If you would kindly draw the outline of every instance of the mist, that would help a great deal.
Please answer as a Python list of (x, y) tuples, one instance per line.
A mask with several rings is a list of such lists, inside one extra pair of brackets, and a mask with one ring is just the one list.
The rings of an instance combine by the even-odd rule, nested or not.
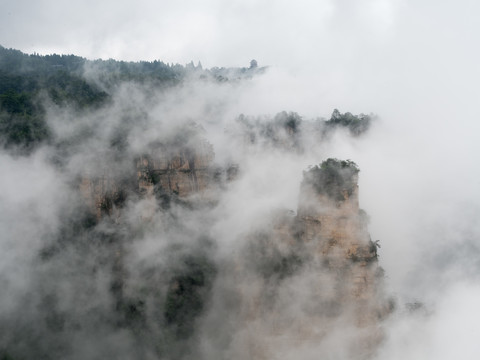
[[(304, 341), (294, 336), (323, 328), (308, 317), (321, 312), (315, 304), (328, 302), (328, 295), (316, 293), (311, 284), (330, 290), (336, 280), (312, 259), (282, 279), (262, 277), (263, 265), (253, 254), (261, 253), (261, 245), (286, 258), (292, 254), (283, 242), (273, 243), (271, 238), (283, 239), (277, 221), (287, 224), (299, 213), (303, 172), (329, 158), (351, 159), (359, 166), (359, 204), (369, 215), (368, 231), (373, 241), (379, 240), (378, 263), (385, 271), (381, 292), (373, 298), (396, 305), (379, 323), (382, 335), (369, 358), (476, 359), (480, 353), (473, 326), (478, 323), (480, 210), (478, 150), (477, 92), (479, 51), (475, 46), (479, 27), (475, 17), (479, 6), (473, 2), (345, 1), (302, 2), (298, 5), (234, 2), (227, 6), (211, 0), (200, 5), (187, 1), (181, 6), (142, 2), (139, 6), (85, 3), (73, 6), (45, 0), (29, 7), (19, 2), (6, 5), (1, 17), (0, 44), (30, 53), (73, 53), (93, 59), (158, 60), (174, 63), (202, 62), (203, 66), (246, 66), (253, 57), (268, 71), (247, 80), (221, 83), (193, 78), (164, 90), (127, 81), (111, 91), (111, 103), (94, 111), (82, 112), (45, 101), (46, 118), (55, 140), (23, 156), (8, 149), (1, 149), (0, 260), (0, 355), (15, 358), (183, 358), (238, 359), (267, 357), (276, 359), (353, 358), (351, 349), (368, 336), (355, 325), (353, 310), (345, 306), (319, 341)], [(120, 202), (117, 189), (131, 189), (136, 177), (134, 164), (140, 156), (208, 146), (214, 150), (212, 166), (218, 168), (218, 184), (186, 197), (128, 190)], [(376, 114), (369, 129), (359, 137), (340, 127), (323, 137), (311, 129), (330, 117), (335, 107), (343, 112)], [(300, 134), (293, 143), (280, 130), (277, 143), (263, 137), (262, 129), (281, 111), (294, 112), (303, 120)], [(194, 295), (206, 300), (200, 305), (191, 303), (168, 316), (163, 309), (193, 270), (203, 274), (202, 285), (192, 285)], [(78, 189), (93, 189), (102, 185), (111, 196), (112, 205), (106, 211)], [(103, 87), (97, 68), (84, 68), (82, 77)], [(241, 113), (253, 127), (255, 142), (246, 142)], [(314, 251), (307, 247), (298, 250), (301, 255)], [(88, 27), (83, 24), (86, 17), (93, 19)]]

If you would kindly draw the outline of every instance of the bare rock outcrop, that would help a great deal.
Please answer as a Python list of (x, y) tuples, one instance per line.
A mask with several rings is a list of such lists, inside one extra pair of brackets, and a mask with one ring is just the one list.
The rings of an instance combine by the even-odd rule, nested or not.
[(205, 141), (200, 141), (193, 147), (185, 147), (173, 152), (165, 146), (161, 145), (154, 149), (148, 154), (144, 154), (137, 159), (136, 163), (139, 191), (147, 194), (152, 193), (156, 185), (160, 187), (164, 191), (175, 194), (181, 197), (185, 197), (195, 193), (204, 191), (208, 186), (212, 177), (212, 164), (214, 157), (214, 153), (211, 145)]
[[(238, 291), (242, 300), (242, 320), (246, 329), (255, 329), (255, 336), (244, 335), (244, 340), (250, 349), (256, 349), (251, 358), (264, 359), (272, 358), (289, 359), (288, 355), (278, 355), (292, 348), (305, 347), (306, 351), (325, 351), (338, 352), (339, 348), (327, 349), (333, 336), (342, 339), (345, 357), (355, 359), (365, 359), (372, 355), (382, 339), (381, 321), (391, 312), (393, 304), (383, 292), (383, 270), (378, 266), (377, 244), (371, 241), (367, 228), (366, 213), (359, 208), (358, 193), (358, 169), (353, 162), (329, 159), (320, 166), (312, 168), (304, 174), (297, 213), (282, 212), (275, 215), (271, 228), (251, 235), (248, 252), (245, 256), (251, 260), (237, 266)], [(253, 275), (249, 277), (249, 273), (261, 274), (261, 278)]]
[(79, 188), (86, 205), (100, 220), (104, 215), (111, 216), (117, 214), (119, 209), (123, 204), (128, 194), (135, 194), (145, 197), (153, 197), (155, 192), (167, 196), (176, 196), (180, 198), (186, 198), (195, 194), (205, 194), (209, 187), (213, 182), (219, 170), (213, 167), (214, 153), (211, 145), (203, 139), (187, 146), (173, 147), (162, 144), (157, 144), (151, 147), (150, 151), (137, 157), (133, 164), (131, 174), (125, 178), (113, 175), (107, 168), (101, 176), (83, 176), (79, 182)]

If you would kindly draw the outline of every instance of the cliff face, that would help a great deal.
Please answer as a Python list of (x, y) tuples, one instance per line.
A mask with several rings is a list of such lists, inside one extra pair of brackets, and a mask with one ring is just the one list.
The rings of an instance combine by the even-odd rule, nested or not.
[[(335, 160), (330, 163), (332, 169), (318, 168), (306, 172), (301, 188), (299, 204), (297, 214), (287, 212), (279, 213), (274, 216), (270, 230), (264, 230), (251, 236), (247, 253), (241, 256), (252, 260), (239, 259), (234, 271), (239, 273), (237, 290), (242, 300), (242, 320), (246, 329), (255, 329), (254, 335), (245, 334), (244, 340), (248, 347), (256, 350), (250, 356), (257, 359), (286, 358), (290, 348), (304, 347), (310, 351), (322, 349), (338, 331), (345, 332), (339, 337), (344, 341), (342, 350), (347, 358), (362, 359), (371, 356), (382, 339), (381, 322), (391, 311), (393, 306), (383, 293), (383, 276), (377, 260), (377, 244), (372, 242), (368, 233), (365, 213), (359, 209), (357, 177), (358, 170), (352, 162), (343, 164)], [(261, 274), (260, 281), (256, 276), (251, 273)]]
[(352, 306), (355, 310), (355, 323), (359, 326), (374, 325), (384, 316), (388, 313), (387, 305), (381, 295), (382, 283), (381, 270), (378, 265), (377, 248), (378, 244), (371, 241), (367, 226), (367, 221), (365, 212), (359, 208), (357, 177), (355, 173), (341, 175), (352, 177), (352, 183), (343, 188), (339, 188), (341, 196), (335, 198), (318, 192), (315, 185), (307, 179), (302, 185), (297, 220), (301, 229), (301, 240), (307, 244), (311, 244), (313, 256), (321, 261), (328, 272), (343, 274), (337, 279), (336, 290), (336, 301), (347, 306)]
[(160, 146), (147, 155), (140, 156), (136, 162), (138, 184), (140, 192), (152, 193), (155, 185), (158, 185), (163, 191), (176, 194), (181, 197), (185, 197), (192, 194), (204, 191), (208, 186), (211, 181), (212, 171), (212, 163), (214, 156), (212, 146), (205, 141), (197, 143), (195, 147), (186, 147), (172, 153), (164, 146)]
[(145, 197), (160, 196), (186, 198), (192, 195), (206, 194), (209, 186), (213, 184), (218, 176), (219, 170), (213, 167), (214, 153), (211, 145), (203, 140), (189, 146), (176, 147), (172, 150), (169, 146), (158, 144), (150, 149), (149, 154), (143, 154), (137, 157), (132, 167), (132, 175), (120, 180), (114, 176), (106, 169), (103, 176), (99, 177), (84, 176), (80, 181), (79, 188), (86, 205), (96, 216), (99, 221), (104, 215), (111, 216), (119, 213), (117, 208), (121, 207), (129, 194)]

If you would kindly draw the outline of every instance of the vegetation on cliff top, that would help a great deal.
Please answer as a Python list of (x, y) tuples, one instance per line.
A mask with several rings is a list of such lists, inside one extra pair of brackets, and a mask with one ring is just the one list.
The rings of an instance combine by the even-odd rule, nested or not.
[(304, 176), (303, 185), (309, 185), (313, 187), (318, 194), (325, 195), (337, 201), (341, 201), (346, 199), (346, 194), (349, 198), (356, 189), (357, 185), (359, 169), (357, 165), (351, 160), (340, 160), (333, 158), (329, 158), (321, 163), (320, 166), (317, 165), (304, 172)]
[(328, 138), (336, 129), (345, 129), (353, 136), (357, 137), (368, 131), (374, 118), (374, 115), (363, 115), (365, 114), (354, 115), (349, 112), (342, 114), (336, 108), (332, 114), (330, 119), (320, 118), (304, 120), (298, 113), (292, 112), (282, 111), (273, 116), (247, 116), (243, 114), (239, 115), (236, 119), (237, 130), (247, 143), (264, 145), (274, 148), (283, 149), (289, 151), (293, 150), (300, 153), (305, 151), (309, 146), (305, 143), (305, 139), (313, 135), (317, 142)]
[(332, 114), (330, 119), (326, 122), (327, 128), (332, 128), (343, 127), (349, 129), (350, 133), (355, 136), (360, 135), (365, 132), (370, 128), (371, 122), (373, 118), (373, 115), (366, 115), (364, 114), (354, 115), (349, 112), (343, 114), (337, 109), (335, 109)]

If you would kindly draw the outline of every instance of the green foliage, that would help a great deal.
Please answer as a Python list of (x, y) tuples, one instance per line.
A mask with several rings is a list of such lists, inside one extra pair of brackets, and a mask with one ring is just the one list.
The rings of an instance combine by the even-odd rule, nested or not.
[(15, 357), (11, 355), (11, 354), (6, 351), (1, 351), (0, 349), (0, 360), (18, 360), (23, 359), (23, 357), (21, 358)]
[(87, 83), (85, 80), (78, 76), (70, 74), (64, 71), (58, 71), (58, 72), (50, 76), (46, 80), (45, 86), (52, 101), (58, 105), (73, 105), (76, 109), (93, 108), (100, 106), (108, 99), (108, 94)]
[(303, 251), (304, 250), (301, 243), (292, 246), (287, 249), (280, 248), (275, 238), (266, 233), (259, 233), (252, 236), (252, 240), (247, 249), (248, 253), (246, 257), (252, 261), (252, 268), (256, 270), (261, 276), (267, 280), (271, 280), (275, 281), (282, 280), (296, 273), (303, 265), (306, 259), (306, 256)]
[(69, 105), (78, 110), (83, 109), (97, 107), (104, 103), (108, 95), (83, 79), (81, 74), (85, 60), (72, 55), (68, 56), (51, 55), (47, 56), (27, 55), (16, 50), (6, 49), (0, 46), (0, 140), (6, 148), (15, 146), (25, 149), (32, 149), (37, 145), (51, 139), (51, 132), (45, 120), (45, 110), (39, 101), (39, 94), (44, 91), (56, 105), (62, 106)]
[(48, 139), (51, 134), (44, 119), (44, 112), (42, 108), (36, 104), (31, 94), (24, 92), (20, 92), (10, 89), (0, 94), (0, 138), (5, 147), (18, 146), (22, 146), (26, 148), (31, 148), (36, 144)]
[(260, 272), (264, 277), (269, 278), (274, 277), (280, 280), (292, 275), (301, 267), (303, 263), (303, 259), (297, 254), (293, 252), (286, 254), (282, 254), (276, 251), (268, 255), (271, 255), (264, 258), (264, 261), (260, 264), (259, 268)]
[(297, 133), (301, 124), (302, 120), (299, 114), (295, 112), (289, 112), (283, 111), (275, 115), (274, 120), (274, 124), (278, 127), (284, 128), (286, 130), (295, 133)]
[(369, 129), (371, 123), (372, 117), (368, 115), (362, 114), (358, 115), (354, 115), (349, 112), (342, 114), (338, 111), (339, 110), (335, 108), (329, 121), (324, 122), (328, 128), (343, 127), (348, 128), (352, 135), (356, 135), (357, 136), (365, 132)]
[(300, 134), (302, 123), (302, 118), (298, 113), (282, 111), (278, 113), (272, 118), (256, 118), (248, 117), (242, 114), (236, 119), (238, 125), (242, 128), (246, 140), (252, 143), (258, 143), (262, 142), (275, 147), (291, 149), (293, 148), (299, 150), (301, 146), (298, 135)]
[(237, 81), (246, 79), (250, 79), (254, 76), (264, 74), (268, 67), (259, 67), (256, 60), (252, 60), (249, 67), (235, 68), (223, 68), (215, 67), (208, 70), (207, 74), (212, 77), (220, 83), (225, 82)]
[[(36, 145), (50, 138), (50, 131), (44, 119), (43, 113), (31, 115), (26, 111), (22, 113), (16, 111), (21, 109), (25, 106), (19, 102), (15, 104), (9, 104), (10, 108), (13, 108), (14, 112), (10, 113), (5, 111), (0, 111), (0, 140), (5, 147), (19, 146), (25, 149), (31, 149)], [(1, 106), (0, 109), (4, 110)]]
[[(67, 107), (76, 111), (94, 110), (108, 103), (111, 94), (117, 86), (125, 82), (144, 84), (157, 88), (170, 87), (178, 84), (189, 75), (204, 79), (244, 79), (262, 73), (265, 69), (259, 67), (204, 70), (200, 64), (196, 67), (192, 63), (186, 66), (175, 64), (166, 64), (160, 61), (146, 62), (130, 62), (110, 60), (90, 60), (72, 55), (60, 55), (56, 54), (41, 56), (37, 54), (29, 55), (13, 49), (6, 49), (0, 45), (0, 144), (9, 147), (32, 149), (37, 145), (51, 139), (51, 133), (45, 121), (45, 109), (39, 100), (47, 96), (52, 103), (59, 107)], [(113, 145), (123, 146), (122, 138), (117, 138)], [(88, 68), (88, 77), (83, 76)], [(289, 126), (296, 126), (293, 122)]]
[(127, 198), (127, 192), (124, 188), (120, 188), (120, 190), (114, 191), (107, 191), (103, 197), (100, 203), (100, 210), (105, 214), (110, 214), (113, 208), (122, 208)]
[(325, 195), (337, 201), (345, 200), (346, 195), (351, 196), (356, 189), (359, 169), (357, 165), (352, 160), (341, 160), (330, 158), (321, 163), (322, 164), (313, 167), (304, 173), (303, 185), (307, 184), (311, 186), (320, 194)]
[[(368, 264), (375, 263), (378, 261), (378, 255), (377, 250), (380, 246), (378, 240), (374, 242), (370, 240), (366, 244), (359, 246), (356, 248), (355, 252), (350, 253), (348, 257), (352, 262), (364, 262)], [(384, 271), (379, 269), (376, 275), (380, 276), (379, 272)]]
[(29, 94), (25, 93), (19, 93), (13, 90), (8, 90), (1, 94), (0, 95), (0, 107), (8, 113), (13, 114), (19, 114), (32, 115), (35, 111), (35, 107)]
[(148, 83), (157, 86), (171, 86), (179, 83), (186, 73), (186, 69), (182, 66), (178, 65), (174, 65), (170, 66), (160, 61), (147, 62), (143, 61), (139, 62), (133, 62), (117, 61), (111, 59), (107, 60), (102, 60), (88, 61), (87, 64), (99, 75), (99, 79), (108, 89), (123, 82), (134, 82), (143, 84)]
[(25, 75), (27, 74), (17, 75), (8, 72), (3, 69), (0, 69), (0, 94), (4, 94), (8, 92), (32, 94), (39, 88), (38, 76), (34, 76), (33, 74)]
[(381, 247), (378, 240), (375, 241), (369, 240), (368, 245), (368, 253), (371, 254), (370, 261), (377, 261), (378, 259), (378, 254), (377, 249)]
[(120, 310), (122, 311), (125, 317), (125, 325), (134, 331), (140, 332), (146, 325), (147, 320), (146, 317), (146, 304), (143, 299), (137, 298), (139, 299), (133, 299), (127, 300), (122, 305)]
[(213, 280), (216, 273), (216, 269), (212, 261), (205, 256), (199, 255), (193, 255), (186, 257), (183, 261), (183, 267), (180, 272), (172, 278), (166, 297), (164, 312), (164, 316), (168, 325), (174, 328), (175, 332), (177, 338), (181, 339), (189, 337), (193, 332), (196, 318), (200, 315), (205, 306), (205, 302), (210, 291)]

